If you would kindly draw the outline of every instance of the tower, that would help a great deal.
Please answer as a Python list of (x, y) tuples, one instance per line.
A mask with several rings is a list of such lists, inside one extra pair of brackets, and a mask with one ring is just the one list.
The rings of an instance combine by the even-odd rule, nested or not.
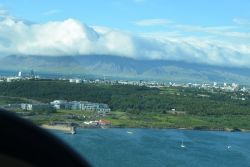
[(34, 70), (32, 69), (30, 73), (30, 77), (33, 78), (35, 77)]

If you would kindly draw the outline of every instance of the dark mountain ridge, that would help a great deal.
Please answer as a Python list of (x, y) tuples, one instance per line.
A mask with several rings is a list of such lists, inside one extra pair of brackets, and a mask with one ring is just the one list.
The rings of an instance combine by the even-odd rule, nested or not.
[(12, 56), (7, 56), (0, 59), (0, 70), (28, 70), (33, 69), (36, 71), (52, 73), (73, 74), (92, 75), (103, 76), (103, 75), (116, 78), (133, 79), (146, 79), (182, 82), (214, 82), (212, 81), (221, 82), (237, 82), (245, 84), (250, 84), (250, 68), (224, 67), (204, 64), (192, 63), (182, 61), (164, 60), (141, 60), (123, 57), (106, 55), (95, 55), (73, 56), (26, 56), (10, 55)]

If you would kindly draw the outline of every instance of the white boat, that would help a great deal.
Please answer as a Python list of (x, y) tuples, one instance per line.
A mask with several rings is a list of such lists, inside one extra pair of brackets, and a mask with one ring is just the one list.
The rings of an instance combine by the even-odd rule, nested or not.
[(182, 139), (181, 148), (185, 148), (186, 147), (183, 142), (183, 141)]
[(126, 132), (129, 134), (133, 134), (133, 132), (129, 131)]
[(75, 127), (71, 127), (71, 131), (69, 132), (73, 135), (76, 134)]
[(227, 149), (230, 149), (231, 147), (231, 145), (229, 145), (228, 144)]

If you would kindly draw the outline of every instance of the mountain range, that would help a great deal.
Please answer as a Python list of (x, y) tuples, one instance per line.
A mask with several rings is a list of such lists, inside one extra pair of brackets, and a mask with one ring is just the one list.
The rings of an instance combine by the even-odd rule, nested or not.
[(243, 84), (250, 84), (250, 68), (225, 67), (187, 62), (181, 61), (159, 60), (141, 60), (123, 57), (107, 55), (95, 55), (73, 56), (29, 56), (11, 55), (0, 58), (0, 70), (19, 71), (29, 71), (32, 69), (37, 72), (44, 73), (50, 73), (54, 74), (58, 73), (68, 75), (82, 75), (80, 76), (90, 75), (102, 77), (104, 76), (112, 78), (129, 79), (159, 80), (163, 81), (184, 82), (199, 82), (197, 83), (206, 82), (235, 82)]

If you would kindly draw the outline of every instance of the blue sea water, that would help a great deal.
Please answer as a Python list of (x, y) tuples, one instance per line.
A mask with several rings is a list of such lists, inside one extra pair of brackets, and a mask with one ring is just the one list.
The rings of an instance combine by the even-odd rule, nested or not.
[[(59, 132), (54, 132), (56, 135), (71, 146), (84, 157), (95, 167), (176, 167), (250, 167), (250, 133), (236, 132), (197, 131), (191, 130), (184, 130), (166, 129), (162, 130), (154, 129), (126, 129), (113, 128), (109, 129), (77, 129), (77, 135), (70, 135)], [(186, 147), (182, 148), (180, 147), (182, 140)], [(229, 149), (228, 146), (232, 146)]]

